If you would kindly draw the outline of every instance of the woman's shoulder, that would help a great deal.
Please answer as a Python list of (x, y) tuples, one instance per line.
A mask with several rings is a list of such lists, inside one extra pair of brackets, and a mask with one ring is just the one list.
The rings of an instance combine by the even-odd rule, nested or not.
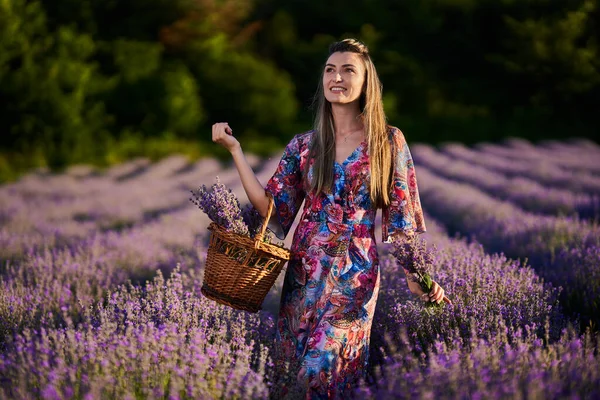
[(312, 138), (314, 131), (315, 130), (310, 130), (297, 134), (296, 134), (294, 138), (299, 142), (304, 143), (309, 143)]
[(406, 139), (403, 133), (400, 129), (396, 127), (391, 125), (387, 125), (387, 128), (390, 140), (398, 144), (403, 145), (406, 143)]
[(314, 130), (309, 130), (311, 131), (306, 131), (295, 135), (292, 139), (288, 145), (289, 146), (299, 149), (303, 149), (308, 147), (313, 135)]

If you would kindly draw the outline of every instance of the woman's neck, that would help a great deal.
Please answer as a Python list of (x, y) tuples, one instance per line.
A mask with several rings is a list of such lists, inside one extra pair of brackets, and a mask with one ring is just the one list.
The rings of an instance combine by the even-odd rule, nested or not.
[(360, 117), (360, 111), (356, 103), (352, 103), (350, 104), (332, 104), (332, 114), (336, 131), (336, 133), (341, 134), (363, 128), (363, 124)]

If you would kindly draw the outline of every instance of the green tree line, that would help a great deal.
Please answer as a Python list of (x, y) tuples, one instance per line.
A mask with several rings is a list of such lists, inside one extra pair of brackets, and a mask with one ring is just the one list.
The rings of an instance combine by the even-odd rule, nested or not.
[(210, 127), (214, 122), (229, 121), (247, 149), (263, 155), (286, 143), (293, 134), (311, 127), (312, 114), (310, 105), (330, 42), (352, 35), (368, 43), (384, 86), (385, 106), (390, 122), (403, 130), (411, 140), (434, 143), (451, 140), (469, 143), (515, 136), (531, 139), (581, 137), (595, 138), (600, 124), (596, 115), (600, 92), (600, 78), (598, 48), (600, 9), (596, 0), (375, 0), (342, 1), (270, 0), (140, 0), (118, 1), (69, 0), (0, 0), (0, 180), (10, 180), (29, 167), (47, 166), (57, 171), (73, 163), (113, 164), (138, 155), (157, 158), (176, 151), (196, 157), (206, 154), (223, 154), (210, 142)]

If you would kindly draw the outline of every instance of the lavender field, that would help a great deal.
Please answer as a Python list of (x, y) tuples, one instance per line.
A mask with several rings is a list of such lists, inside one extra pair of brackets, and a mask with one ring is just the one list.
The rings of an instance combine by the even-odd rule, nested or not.
[[(274, 326), (283, 274), (265, 300), (262, 311), (253, 315), (215, 304), (200, 294), (207, 244), (208, 218), (189, 201), (191, 189), (214, 182), (216, 176), (246, 202), (236, 170), (209, 158), (191, 163), (174, 155), (155, 164), (141, 158), (101, 171), (88, 166), (76, 166), (57, 176), (38, 170), (0, 188), (0, 399), (219, 399), (276, 398), (277, 379), (272, 364)], [(379, 244), (382, 262), (382, 284), (372, 332), (369, 378), (356, 392), (356, 398), (491, 399), (600, 399), (600, 355), (598, 351), (600, 308), (600, 146), (588, 141), (530, 143), (514, 139), (501, 146), (484, 143), (471, 147), (453, 143), (438, 147), (421, 144), (411, 145), (428, 231), (422, 237), (437, 248), (434, 276), (454, 303), (435, 315), (424, 312), (422, 303), (408, 291), (403, 274), (384, 244)], [(278, 166), (279, 154), (268, 159), (248, 158), (264, 184)]]

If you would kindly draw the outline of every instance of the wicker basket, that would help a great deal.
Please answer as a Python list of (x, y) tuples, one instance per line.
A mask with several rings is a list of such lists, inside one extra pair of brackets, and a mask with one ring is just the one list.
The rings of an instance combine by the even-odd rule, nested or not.
[(215, 223), (211, 223), (208, 228), (212, 232), (208, 250), (202, 288), (201, 292), (207, 297), (219, 303), (241, 310), (252, 312), (258, 312), (264, 299), (282, 270), (284, 264), (290, 257), (290, 251), (280, 246), (263, 242), (265, 231), (272, 212), (273, 200), (269, 195), (269, 203), (268, 212), (260, 232), (253, 238), (227, 231)]

